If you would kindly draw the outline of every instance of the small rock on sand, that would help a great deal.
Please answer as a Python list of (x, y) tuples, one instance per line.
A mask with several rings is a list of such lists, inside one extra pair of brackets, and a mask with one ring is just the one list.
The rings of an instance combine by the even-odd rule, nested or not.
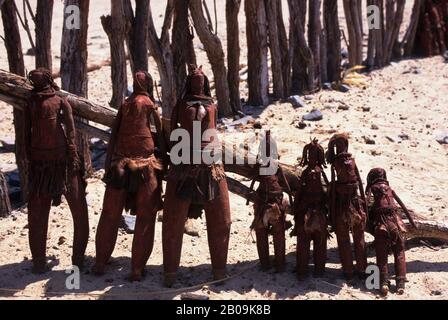
[(338, 106), (338, 110), (342, 110), (346, 111), (350, 109), (350, 108), (347, 104), (343, 103), (342, 103)]
[(349, 91), (350, 89), (347, 85), (341, 84), (338, 89), (340, 92), (345, 93)]
[(370, 107), (367, 106), (363, 106), (362, 109), (363, 112), (370, 112)]
[(436, 137), (436, 141), (441, 144), (448, 144), (448, 133), (447, 133)]
[(375, 140), (370, 137), (366, 136), (363, 136), (363, 138), (366, 144), (372, 145), (375, 144)]
[(303, 116), (303, 120), (306, 121), (319, 121), (323, 119), (323, 115), (320, 110), (314, 109), (309, 113)]
[(305, 122), (301, 121), (295, 126), (299, 129), (305, 129), (306, 127), (307, 126)]
[(306, 107), (306, 104), (300, 96), (296, 95), (292, 96), (291, 96), (286, 100), (290, 103), (291, 103), (294, 108), (301, 108)]

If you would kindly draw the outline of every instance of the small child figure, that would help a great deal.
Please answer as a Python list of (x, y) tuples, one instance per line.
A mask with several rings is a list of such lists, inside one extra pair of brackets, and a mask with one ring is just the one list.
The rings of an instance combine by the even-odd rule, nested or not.
[[(289, 185), (280, 166), (274, 163), (278, 161), (275, 145), (273, 147), (273, 152), (271, 152), (271, 142), (270, 131), (267, 130), (264, 143), (266, 144), (267, 155), (259, 154), (258, 160), (259, 164), (256, 169), (261, 171), (252, 182), (251, 189), (252, 189), (256, 180), (259, 180), (259, 185), (255, 193), (256, 197), (254, 203), (254, 220), (251, 226), (251, 230), (255, 230), (256, 235), (257, 249), (262, 269), (264, 272), (270, 268), (269, 255), (269, 234), (272, 234), (273, 238), (276, 272), (283, 272), (285, 268), (285, 232), (287, 228), (286, 216), (286, 206), (283, 199), (283, 192), (290, 194), (290, 190)], [(273, 174), (262, 173), (261, 169), (268, 165), (275, 168)]]
[(313, 242), (314, 268), (314, 276), (318, 277), (323, 275), (325, 268), (328, 230), (327, 232), (327, 196), (324, 187), (324, 183), (328, 186), (328, 180), (323, 169), (325, 162), (324, 150), (316, 138), (313, 141), (305, 146), (303, 150), (303, 156), (300, 165), (306, 167), (301, 176), (300, 184), (295, 196), (294, 211), (296, 224), (297, 240), (297, 272), (299, 279), (303, 279), (308, 273), (308, 267), (310, 247), (311, 240)]
[(387, 180), (386, 171), (381, 168), (374, 168), (369, 173), (367, 177), (367, 185), (366, 189), (367, 201), (373, 194), (373, 204), (370, 209), (369, 220), (375, 239), (375, 247), (377, 263), (380, 270), (381, 294), (387, 295), (389, 291), (388, 256), (390, 247), (393, 252), (395, 260), (395, 274), (397, 293), (402, 294), (404, 293), (406, 277), (405, 238), (406, 229), (399, 213), (395, 200), (401, 207), (407, 216), (412, 227), (416, 228), (413, 220), (404, 204), (390, 186)]

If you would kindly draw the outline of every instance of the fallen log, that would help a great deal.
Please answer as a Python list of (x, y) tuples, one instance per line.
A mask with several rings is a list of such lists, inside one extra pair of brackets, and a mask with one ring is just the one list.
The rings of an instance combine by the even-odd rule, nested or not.
[[(114, 119), (116, 112), (114, 109), (98, 105), (88, 100), (66, 92), (61, 91), (57, 94), (68, 98), (74, 110), (74, 114), (81, 118), (106, 126), (110, 127)], [(31, 87), (26, 82), (25, 78), (0, 70), (0, 100), (5, 102), (16, 108), (22, 109), (27, 99), (31, 94)], [(228, 159), (232, 159), (231, 163), (224, 163), (226, 171), (233, 173), (252, 179), (256, 177), (258, 168), (255, 164), (249, 164), (254, 162), (253, 156), (234, 151), (235, 148), (223, 143), (223, 160)], [(408, 225), (409, 232), (408, 238), (436, 238), (444, 241), (448, 241), (448, 224), (422, 219), (422, 215), (411, 212), (416, 221), (418, 227), (417, 231)], [(290, 185), (291, 190), (295, 191), (299, 183), (299, 177), (301, 172), (300, 168), (282, 163), (279, 163)], [(250, 192), (249, 188), (238, 181), (229, 177), (228, 182), (230, 191), (244, 198), (248, 198), (253, 202), (253, 193)], [(109, 133), (91, 125), (83, 123), (76, 123), (78, 129), (91, 135), (107, 141), (109, 137)]]
[(415, 222), (417, 229), (411, 227), (409, 223), (405, 222), (408, 229), (407, 237), (408, 239), (419, 238), (436, 239), (441, 240), (448, 243), (448, 222), (440, 222), (428, 220), (415, 220)]

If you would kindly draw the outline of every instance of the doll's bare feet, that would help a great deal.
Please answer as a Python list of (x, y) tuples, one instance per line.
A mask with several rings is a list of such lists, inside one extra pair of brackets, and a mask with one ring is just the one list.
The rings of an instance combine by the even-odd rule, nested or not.
[(44, 258), (37, 258), (33, 259), (33, 266), (31, 272), (34, 274), (43, 274), (49, 271), (50, 269), (48, 265), (47, 264), (46, 257), (42, 257)]
[(92, 268), (92, 273), (97, 276), (100, 276), (105, 274), (105, 265), (100, 264), (96, 263)]
[(145, 275), (145, 272), (143, 271), (132, 271), (128, 278), (129, 281), (132, 282), (137, 282), (142, 281)]
[(387, 284), (383, 284), (380, 289), (381, 295), (383, 296), (387, 296), (389, 292), (389, 286)]
[(164, 286), (168, 288), (171, 288), (174, 284), (176, 281), (176, 277), (177, 279), (176, 273), (165, 273), (164, 276)]
[(396, 281), (396, 284), (397, 294), (400, 295), (404, 294), (405, 288), (405, 281), (406, 280), (400, 279)]
[(389, 290), (390, 282), (388, 280), (384, 280), (384, 282), (383, 280), (381, 284), (380, 291), (382, 296), (387, 296), (389, 292), (390, 288)]
[(226, 270), (224, 269), (220, 270), (213, 270), (213, 277), (214, 281), (223, 280), (222, 282), (217, 283), (217, 285), (220, 285), (224, 283), (224, 280), (228, 278), (228, 275)]
[(84, 255), (80, 256), (72, 256), (72, 264), (73, 266), (77, 266), (80, 270), (83, 270), (84, 268)]

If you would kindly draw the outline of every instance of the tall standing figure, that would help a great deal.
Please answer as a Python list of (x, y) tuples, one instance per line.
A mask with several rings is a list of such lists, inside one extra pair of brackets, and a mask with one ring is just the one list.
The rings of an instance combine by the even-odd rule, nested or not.
[(297, 271), (299, 279), (303, 279), (308, 274), (308, 268), (310, 248), (311, 241), (313, 241), (314, 270), (314, 277), (322, 276), (325, 270), (327, 243), (328, 232), (327, 229), (327, 213), (328, 202), (326, 190), (329, 183), (324, 171), (325, 161), (324, 150), (315, 138), (313, 141), (304, 147), (302, 159), (300, 165), (306, 167), (301, 175), (299, 187), (295, 196), (294, 211), (296, 224), (297, 240)]
[(381, 168), (374, 168), (369, 173), (367, 179), (366, 195), (368, 200), (373, 194), (373, 204), (370, 209), (369, 220), (372, 231), (375, 238), (375, 246), (377, 265), (380, 271), (381, 294), (386, 295), (389, 291), (388, 255), (391, 248), (394, 255), (395, 261), (395, 274), (397, 293), (402, 294), (404, 293), (406, 277), (405, 236), (407, 231), (405, 226), (398, 211), (397, 202), (404, 211), (413, 227), (416, 228), (415, 224), (407, 209), (401, 200), (389, 184), (385, 170)]
[[(121, 216), (124, 208), (137, 216), (132, 246), (131, 270), (130, 281), (140, 281), (144, 274), (144, 269), (153, 249), (155, 225), (157, 211), (162, 208), (161, 191), (161, 173), (163, 166), (160, 160), (155, 157), (156, 146), (160, 149), (162, 154), (166, 154), (165, 141), (163, 135), (160, 117), (152, 97), (153, 89), (152, 77), (147, 72), (139, 71), (134, 74), (134, 90), (132, 94), (122, 105), (119, 110), (113, 126), (105, 164), (105, 177), (106, 189), (103, 204), (103, 208), (96, 234), (96, 261), (93, 271), (97, 274), (103, 274), (107, 263), (111, 256), (116, 242)], [(151, 132), (151, 124), (155, 126), (156, 132)]]
[(86, 184), (83, 178), (82, 162), (79, 157), (76, 145), (76, 132), (71, 107), (67, 100), (55, 94), (60, 89), (54, 82), (50, 71), (40, 68), (29, 73), (28, 78), (33, 87), (33, 93), (30, 99), (25, 112), (25, 126), (26, 148), (30, 162), (29, 170), (30, 174), (28, 202), (29, 239), (33, 262), (33, 272), (42, 273), (47, 270), (46, 259), (46, 245), (49, 214), (51, 205), (58, 206), (61, 202), (61, 196), (65, 194), (74, 222), (74, 230), (72, 264), (82, 268), (89, 234), (88, 211), (85, 193)]
[(348, 137), (344, 134), (336, 134), (330, 139), (327, 154), (327, 160), (331, 167), (331, 196), (330, 203), (331, 223), (335, 231), (344, 275), (349, 281), (353, 276), (354, 270), (351, 243), (350, 242), (350, 231), (352, 231), (356, 262), (356, 272), (361, 279), (365, 278), (365, 271), (367, 264), (367, 259), (364, 232), (367, 220), (367, 210), (362, 182), (359, 172), (354, 159), (348, 151), (349, 142)]
[(181, 150), (184, 161), (172, 161), (176, 155), (174, 144), (171, 150), (171, 165), (168, 175), (164, 205), (162, 236), (163, 244), (164, 284), (169, 287), (173, 285), (176, 279), (176, 273), (180, 263), (184, 226), (189, 211), (200, 211), (205, 209), (208, 239), (214, 278), (218, 280), (226, 277), (226, 267), (231, 221), (227, 182), (222, 164), (214, 161), (213, 148), (208, 148), (219, 143), (216, 134), (216, 127), (218, 110), (211, 97), (208, 79), (202, 72), (202, 68), (190, 65), (185, 88), (183, 95), (174, 108), (171, 117), (171, 132), (178, 128), (189, 137), (181, 140), (182, 146), (185, 142), (188, 147)]

